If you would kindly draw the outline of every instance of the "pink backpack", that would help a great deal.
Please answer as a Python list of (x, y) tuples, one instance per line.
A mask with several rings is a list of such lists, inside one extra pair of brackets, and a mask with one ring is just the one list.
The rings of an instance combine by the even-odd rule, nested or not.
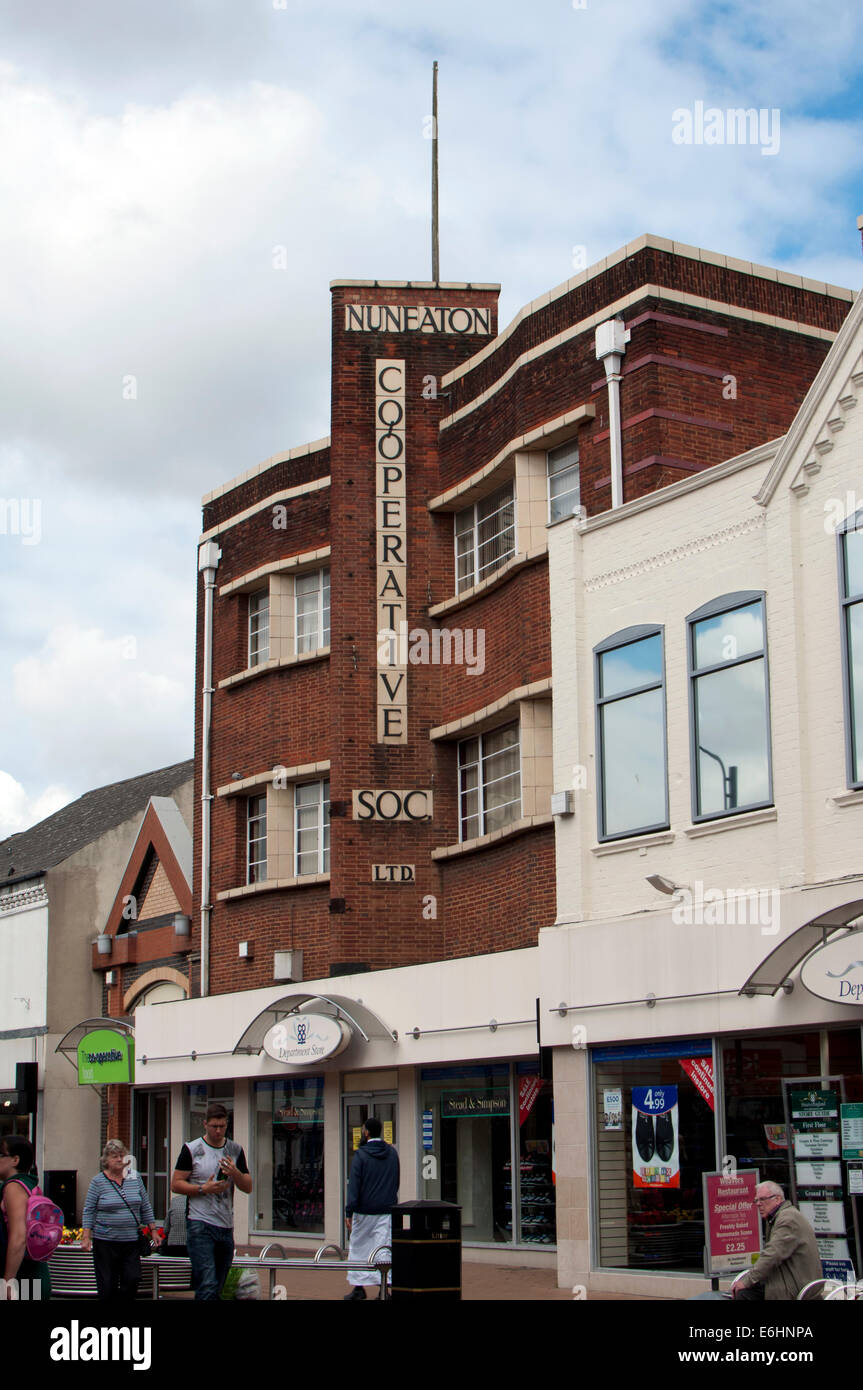
[(26, 1252), (33, 1261), (42, 1262), (49, 1258), (59, 1244), (62, 1236), (64, 1224), (64, 1216), (61, 1210), (42, 1193), (38, 1185), (31, 1190), (19, 1179), (14, 1178), (9, 1180), (19, 1182), (29, 1193), (25, 1216), (26, 1234)]

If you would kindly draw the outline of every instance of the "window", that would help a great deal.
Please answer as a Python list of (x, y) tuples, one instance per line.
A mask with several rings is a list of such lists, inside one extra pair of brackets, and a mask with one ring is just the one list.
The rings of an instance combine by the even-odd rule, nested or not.
[(295, 583), (296, 643), (297, 654), (313, 651), (330, 644), (330, 577), (328, 568), (297, 576)]
[(247, 806), (247, 884), (253, 884), (267, 880), (267, 799), (265, 794), (248, 798)]
[(295, 811), (295, 876), (329, 873), (329, 780), (295, 785), (294, 799)]
[(601, 840), (661, 829), (668, 825), (663, 637), (661, 630), (632, 627), (614, 635), (596, 647), (596, 716), (599, 780), (599, 836)]
[(510, 481), (504, 487), (455, 515), (456, 586), (458, 592), (474, 586), (489, 576), (515, 554), (515, 510), (513, 485)]
[(718, 598), (689, 616), (689, 666), (691, 685), (692, 764), (694, 769), (693, 818), (698, 820), (772, 804), (767, 664), (763, 594), (739, 593)]
[(856, 529), (858, 522), (863, 526), (863, 516), (851, 518), (839, 536), (840, 556), (843, 667), (845, 678), (847, 770), (849, 786), (857, 787), (863, 784), (863, 530)]
[(549, 522), (555, 522), (571, 515), (577, 510), (580, 504), (580, 479), (578, 443), (572, 440), (559, 447), (549, 451), (547, 457), (549, 512)]
[(269, 636), (270, 616), (269, 589), (263, 589), (250, 595), (248, 603), (248, 630), (249, 636), (248, 645), (249, 651), (248, 662), (250, 668), (269, 660)]
[(519, 727), (518, 722), (462, 742), (458, 750), (460, 808), (460, 841), (466, 841), (499, 829), (521, 818), (521, 793)]

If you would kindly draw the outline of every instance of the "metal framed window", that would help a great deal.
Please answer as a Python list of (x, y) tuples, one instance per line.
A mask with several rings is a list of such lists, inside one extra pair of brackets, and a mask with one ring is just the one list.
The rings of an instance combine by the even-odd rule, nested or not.
[(267, 661), (269, 657), (269, 620), (270, 614), (269, 589), (265, 588), (249, 595), (248, 606), (248, 665), (252, 667)]
[(514, 723), (461, 742), (458, 747), (460, 824), (460, 841), (466, 841), (501, 828), (521, 818), (521, 778), (519, 724)]
[(547, 456), (549, 523), (557, 521), (573, 514), (580, 506), (580, 472), (578, 444), (576, 440), (571, 440), (560, 446), (549, 451)]
[(841, 642), (843, 676), (843, 697), (845, 721), (847, 783), (850, 788), (863, 787), (863, 510), (846, 520), (838, 535), (838, 563), (840, 583)]
[(266, 794), (250, 797), (247, 802), (247, 829), (246, 834), (247, 856), (247, 871), (246, 880), (249, 885), (267, 880), (267, 799)]
[(598, 752), (598, 834), (600, 841), (664, 829), (669, 825), (663, 628), (641, 625), (619, 631), (595, 647), (596, 724), (596, 744)]
[(328, 568), (296, 576), (295, 585), (296, 649), (298, 654), (317, 650), (330, 644), (330, 574)]
[(489, 576), (515, 554), (515, 512), (514, 485), (511, 481), (500, 489), (456, 514), (455, 519), (455, 548), (456, 592), (471, 588)]
[(728, 594), (714, 600), (688, 616), (688, 667), (690, 683), (690, 714), (693, 820), (699, 821), (773, 805), (767, 650), (764, 593), (750, 591)]
[(329, 779), (315, 782), (295, 785), (294, 792), (295, 824), (295, 869), (296, 877), (329, 872)]

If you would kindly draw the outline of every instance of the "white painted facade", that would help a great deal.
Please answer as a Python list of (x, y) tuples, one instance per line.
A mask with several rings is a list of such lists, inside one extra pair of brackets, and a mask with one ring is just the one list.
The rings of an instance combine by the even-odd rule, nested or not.
[[(863, 791), (848, 789), (837, 527), (863, 503), (863, 302), (858, 299), (786, 438), (586, 522), (567, 520), (549, 529), (554, 697), (555, 791), (572, 789), (574, 813), (556, 817), (558, 921), (540, 937), (543, 1042), (554, 1044), (560, 1284), (584, 1283), (596, 1291), (645, 1291), (645, 1276), (658, 1296), (695, 1293), (692, 1280), (596, 1271), (595, 1140), (588, 1101), (590, 1048), (602, 1043), (827, 1027), (863, 1022), (863, 1007), (832, 1004), (808, 994), (793, 970), (793, 992), (744, 998), (737, 992), (770, 950), (820, 913), (863, 897)], [(773, 805), (701, 822), (693, 820), (687, 617), (713, 599), (745, 591), (763, 591), (765, 598)], [(594, 648), (609, 636), (638, 624), (662, 627), (666, 706), (668, 828), (601, 843), (598, 836)], [(647, 875), (661, 875), (676, 884), (722, 891), (762, 889), (779, 910), (746, 924), (682, 924), (676, 902), (646, 883)]]

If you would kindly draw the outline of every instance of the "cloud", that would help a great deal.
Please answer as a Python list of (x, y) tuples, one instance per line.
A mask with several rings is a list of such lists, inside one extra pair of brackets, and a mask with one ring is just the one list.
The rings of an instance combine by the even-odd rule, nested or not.
[[(378, 0), (255, 0), (152, 0), (119, 7), (111, 0), (33, 0), (4, 16), (4, 64), (0, 64), (0, 257), (4, 270), (4, 332), (0, 341), (0, 497), (41, 500), (39, 544), (0, 534), (0, 704), (8, 714), (4, 766), (27, 792), (61, 781), (76, 791), (182, 758), (192, 746), (195, 561), (200, 495), (272, 454), (329, 432), (329, 281), (334, 278), (425, 279), (429, 272), (429, 143), (423, 136), (433, 58), (441, 59), (441, 266), (444, 279), (502, 281), (501, 327), (530, 299), (571, 276), (576, 245), (594, 262), (644, 230), (851, 287), (861, 284), (856, 202), (863, 148), (858, 94), (863, 12), (852, 3), (832, 7), (828, 25), (810, 0), (786, 0), (777, 26), (775, 1), (591, 0), (580, 10), (565, 0), (532, 8), (506, 0), (442, 0), (433, 10)], [(699, 99), (709, 105), (781, 108), (781, 151), (769, 160), (752, 148), (680, 147), (671, 139), (673, 111)], [(139, 656), (126, 661), (116, 644), (134, 635)]]
[(19, 660), (13, 668), (13, 691), (20, 721), (37, 731), (42, 760), (64, 784), (85, 789), (184, 759), (191, 753), (191, 714), (186, 683), (169, 672), (164, 659), (154, 667), (149, 666), (137, 637), (130, 633), (109, 638), (100, 628), (86, 628), (69, 624), (51, 630), (39, 654)]
[(6, 772), (0, 770), (0, 840), (37, 824), (73, 800), (73, 793), (61, 785), (51, 785), (35, 796), (28, 794), (24, 787)]

